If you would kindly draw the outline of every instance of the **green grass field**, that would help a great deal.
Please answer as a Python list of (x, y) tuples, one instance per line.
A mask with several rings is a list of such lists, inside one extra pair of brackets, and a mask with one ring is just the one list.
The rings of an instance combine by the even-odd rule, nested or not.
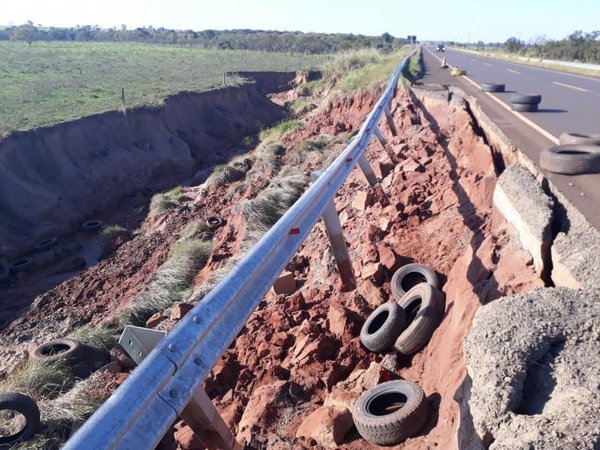
[(0, 42), (0, 136), (15, 130), (24, 130), (109, 110), (122, 109), (121, 88), (125, 90), (125, 107), (160, 103), (165, 96), (183, 91), (202, 91), (221, 86), (223, 82), (223, 73), (231, 71), (293, 71), (323, 64), (329, 58), (322, 55), (310, 55), (224, 50), (211, 50), (131, 43), (96, 43), (34, 42), (32, 46), (21, 42)]

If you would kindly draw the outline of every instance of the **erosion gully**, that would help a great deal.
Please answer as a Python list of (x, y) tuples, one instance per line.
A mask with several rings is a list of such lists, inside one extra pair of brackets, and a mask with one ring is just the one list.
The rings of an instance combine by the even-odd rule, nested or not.
[[(381, 182), (389, 202), (385, 207), (368, 196), (369, 187), (357, 168), (335, 198), (357, 278), (357, 289), (342, 291), (323, 225), (319, 223), (287, 268), (294, 275), (297, 288), (288, 295), (269, 293), (207, 379), (204, 387), (240, 441), (249, 448), (284, 449), (335, 447), (346, 449), (374, 449), (349, 425), (332, 444), (334, 431), (300, 425), (323, 404), (346, 410), (364, 390), (380, 382), (383, 367), (396, 377), (417, 382), (427, 394), (431, 413), (425, 428), (417, 435), (393, 449), (458, 448), (474, 435), (468, 407), (468, 390), (462, 343), (477, 307), (503, 296), (544, 285), (506, 221), (492, 207), (492, 195), (498, 174), (492, 153), (463, 101), (454, 97), (452, 101), (429, 102), (427, 110), (402, 89), (398, 89), (391, 112), (399, 135), (393, 137), (383, 122), (384, 133), (401, 160), (394, 165), (374, 140), (365, 153)], [(154, 218), (146, 217), (148, 201), (147, 188), (174, 165), (162, 159), (129, 200), (96, 216), (102, 220), (141, 230), (109, 256), (97, 262), (97, 251), (88, 236), (77, 233), (63, 236), (81, 247), (71, 257), (80, 261), (81, 266), (59, 273), (51, 267), (19, 276), (9, 288), (0, 290), (3, 322), (0, 328), (0, 368), (8, 373), (25, 358), (31, 345), (68, 334), (72, 329), (87, 323), (98, 324), (137, 296), (165, 260), (171, 247), (187, 223), (217, 214), (228, 223), (214, 234), (214, 249), (207, 265), (196, 277), (196, 288), (240, 251), (245, 224), (235, 205), (258, 194), (256, 186), (268, 186), (269, 173), (249, 188), (231, 191), (231, 185), (208, 192), (200, 187), (186, 187), (187, 205)], [(434, 269), (441, 280), (446, 303), (443, 320), (426, 347), (413, 357), (401, 357), (394, 353), (372, 354), (362, 347), (357, 336), (368, 313), (391, 297), (389, 280), (396, 269), (409, 262), (420, 262)], [(305, 127), (282, 138), (282, 144), (288, 151), (315, 136), (356, 131), (379, 96), (377, 90), (332, 97), (302, 118)], [(203, 448), (189, 428), (178, 421), (164, 438), (160, 448)], [(132, 369), (121, 357), (115, 358), (121, 382)], [(300, 165), (306, 172), (320, 166), (313, 158)], [(292, 164), (290, 151), (281, 157), (281, 165)], [(194, 170), (179, 171), (180, 180), (187, 179)], [(209, 147), (189, 144), (188, 148), (209, 152)], [(241, 112), (248, 105), (236, 107), (236, 118)], [(229, 142), (227, 149), (240, 148)], [(342, 426), (334, 420), (330, 427)]]

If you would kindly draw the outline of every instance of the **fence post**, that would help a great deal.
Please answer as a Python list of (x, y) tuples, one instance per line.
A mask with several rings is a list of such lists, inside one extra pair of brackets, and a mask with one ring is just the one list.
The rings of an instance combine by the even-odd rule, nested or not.
[[(356, 288), (356, 282), (350, 257), (335, 205), (332, 199), (325, 208), (322, 217), (331, 245), (332, 251), (336, 260), (337, 266), (344, 289), (350, 290)], [(311, 172), (311, 181), (316, 181), (323, 172), (322, 170)]]

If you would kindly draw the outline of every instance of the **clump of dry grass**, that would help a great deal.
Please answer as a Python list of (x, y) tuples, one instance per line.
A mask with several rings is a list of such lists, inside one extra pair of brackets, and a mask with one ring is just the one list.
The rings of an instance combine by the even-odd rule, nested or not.
[(158, 194), (152, 197), (150, 204), (149, 213), (151, 217), (155, 217), (170, 209), (176, 208), (182, 205), (183, 203), (191, 200), (190, 196), (187, 196), (183, 188), (178, 186), (166, 192)]
[(225, 164), (223, 164), (214, 168), (213, 172), (211, 174), (205, 182), (205, 187), (210, 191), (222, 186), (224, 186), (233, 182), (238, 181), (244, 178), (246, 172), (235, 167)]

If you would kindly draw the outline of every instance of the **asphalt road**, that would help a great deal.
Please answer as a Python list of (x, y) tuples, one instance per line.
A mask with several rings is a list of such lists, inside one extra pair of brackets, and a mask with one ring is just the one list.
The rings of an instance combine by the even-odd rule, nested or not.
[[(478, 99), (479, 104), (485, 112), (511, 140), (515, 146), (525, 153), (533, 162), (538, 163), (540, 150), (557, 144), (559, 135), (564, 132), (600, 133), (600, 79), (510, 63), (450, 50), (443, 53), (435, 53), (435, 47), (430, 46), (423, 49), (425, 72), (422, 82), (456, 85)], [(546, 175), (588, 220), (594, 226), (600, 231), (600, 174), (589, 174), (570, 176), (555, 174), (544, 171)], [(542, 94), (541, 111), (534, 113), (516, 113), (510, 110), (510, 95), (516, 92), (523, 94)], [(448, 69), (441, 69), (438, 57), (446, 57), (447, 64), (467, 70), (467, 77), (451, 77)], [(507, 92), (490, 94), (481, 92), (478, 86), (484, 82), (505, 84)]]
[(508, 92), (497, 94), (499, 98), (508, 104), (511, 93), (517, 92), (523, 94), (541, 94), (543, 99), (538, 113), (524, 113), (527, 117), (556, 137), (565, 132), (600, 133), (600, 78), (594, 78), (501, 61), (457, 51), (449, 50), (437, 56), (446, 56), (448, 64), (465, 69), (469, 78), (479, 84), (487, 82), (505, 84)]

